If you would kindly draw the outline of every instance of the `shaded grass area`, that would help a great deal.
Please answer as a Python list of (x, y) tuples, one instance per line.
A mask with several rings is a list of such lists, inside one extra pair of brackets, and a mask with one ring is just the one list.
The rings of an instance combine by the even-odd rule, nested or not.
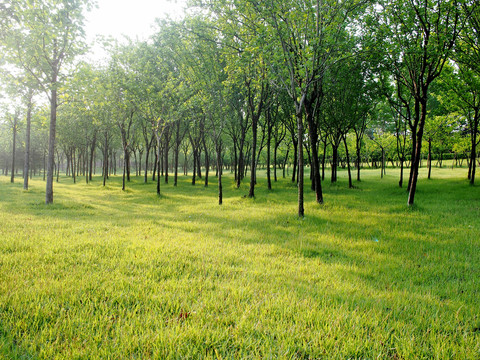
[(281, 178), (272, 191), (266, 190), (265, 179), (260, 176), (255, 199), (246, 198), (248, 184), (236, 189), (231, 178), (224, 178), (224, 206), (217, 206), (215, 178), (210, 177), (210, 187), (191, 186), (188, 178), (181, 178), (177, 188), (162, 183), (162, 195), (157, 197), (154, 183), (144, 184), (136, 177), (122, 193), (120, 178), (112, 178), (105, 188), (98, 177), (89, 185), (64, 178), (55, 187), (55, 204), (44, 206), (44, 183), (35, 178), (28, 193), (23, 191), (20, 183), (11, 185), (6, 177), (0, 179), (0, 357), (34, 359), (153, 358), (203, 358), (362, 359), (369, 358), (392, 359), (480, 359), (480, 187), (469, 187), (462, 170), (437, 169), (434, 180), (420, 179), (416, 200), (418, 205), (411, 209), (406, 206), (406, 190), (397, 188), (397, 173), (391, 169), (382, 181), (378, 171), (365, 171), (357, 189), (349, 190), (342, 171), (338, 184), (324, 183), (325, 205), (315, 205), (313, 194), (306, 189), (306, 218), (296, 218), (296, 186)]

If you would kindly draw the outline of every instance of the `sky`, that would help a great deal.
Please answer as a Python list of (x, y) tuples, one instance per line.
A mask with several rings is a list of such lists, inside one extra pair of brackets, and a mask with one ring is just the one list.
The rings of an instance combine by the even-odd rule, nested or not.
[[(153, 26), (155, 18), (164, 18), (168, 15), (175, 20), (181, 17), (186, 0), (97, 0), (98, 8), (94, 9), (89, 13), (86, 14), (87, 20), (86, 26), (87, 40), (90, 44), (95, 39), (96, 35), (111, 36), (120, 40), (126, 35), (133, 39), (137, 38), (141, 40), (146, 38), (153, 33)], [(101, 53), (100, 49), (94, 48), (94, 53)]]

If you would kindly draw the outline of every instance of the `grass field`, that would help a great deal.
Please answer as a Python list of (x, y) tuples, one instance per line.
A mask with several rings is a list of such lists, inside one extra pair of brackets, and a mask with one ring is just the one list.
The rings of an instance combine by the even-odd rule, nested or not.
[(33, 179), (29, 192), (23, 192), (20, 178), (12, 185), (7, 177), (0, 177), (0, 359), (341, 359), (480, 359), (480, 186), (469, 187), (464, 170), (434, 169), (432, 181), (421, 175), (414, 209), (406, 208), (407, 192), (397, 186), (397, 171), (388, 169), (386, 178), (380, 180), (379, 171), (365, 170), (357, 189), (348, 189), (343, 171), (337, 184), (324, 183), (324, 206), (314, 204), (314, 194), (306, 188), (305, 219), (296, 217), (296, 187), (282, 178), (269, 193), (261, 176), (254, 199), (246, 198), (247, 183), (237, 190), (228, 174), (224, 181), (224, 206), (217, 206), (216, 178), (210, 177), (210, 188), (189, 185), (190, 178), (181, 178), (177, 188), (162, 183), (162, 197), (157, 197), (154, 183), (145, 184), (137, 177), (121, 192), (121, 178), (114, 178), (103, 188), (99, 177), (87, 185), (81, 180), (75, 185), (66, 177), (54, 186), (54, 205), (44, 206), (44, 181)]

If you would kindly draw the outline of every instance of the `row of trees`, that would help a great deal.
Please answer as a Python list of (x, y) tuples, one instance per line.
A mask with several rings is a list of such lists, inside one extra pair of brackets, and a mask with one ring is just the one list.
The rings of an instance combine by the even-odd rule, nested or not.
[[(452, 154), (461, 162), (468, 150), (469, 180), (474, 184), (477, 153), (479, 112), (479, 30), (480, 11), (475, 1), (324, 1), (291, 0), (279, 3), (272, 1), (191, 1), (189, 15), (182, 21), (158, 21), (156, 33), (147, 41), (131, 41), (127, 44), (105, 43), (110, 59), (101, 65), (78, 61), (65, 69), (74, 71), (63, 78), (59, 70), (65, 61), (77, 53), (83, 18), (81, 13), (91, 5), (88, 1), (42, 0), (32, 7), (28, 1), (15, 1), (5, 8), (7, 17), (2, 18), (2, 42), (8, 64), (4, 68), (5, 80), (24, 98), (4, 112), (3, 128), (17, 129), (17, 121), (27, 118), (23, 137), (30, 139), (30, 119), (35, 118), (36, 155), (47, 154), (47, 203), (53, 200), (54, 167), (66, 159), (66, 171), (73, 176), (82, 169), (88, 182), (98, 162), (102, 165), (105, 183), (120, 151), (123, 162), (123, 188), (130, 177), (130, 164), (143, 164), (145, 181), (149, 181), (147, 170), (153, 171), (159, 194), (162, 172), (166, 183), (173, 161), (174, 185), (179, 170), (190, 156), (194, 182), (204, 168), (205, 186), (212, 168), (217, 170), (220, 205), (222, 201), (222, 169), (226, 166), (233, 170), (238, 187), (245, 176), (250, 175), (249, 197), (255, 196), (256, 170), (259, 165), (266, 166), (269, 189), (277, 176), (277, 167), (293, 163), (292, 180), (298, 183), (298, 215), (303, 216), (304, 167), (309, 164), (311, 183), (318, 203), (323, 203), (322, 182), (328, 162), (332, 181), (336, 181), (338, 166), (346, 166), (352, 188), (351, 164), (356, 167), (359, 181), (362, 163), (377, 161), (384, 167), (387, 160), (395, 161), (402, 169), (399, 185), (403, 187), (403, 167), (409, 165), (408, 204), (413, 206), (423, 144), (427, 144), (429, 166), (434, 152)], [(49, 95), (50, 117), (45, 117), (44, 105), (33, 105), (39, 88)], [(34, 22), (44, 21), (53, 27), (47, 32), (37, 32)], [(29, 140), (24, 140), (25, 165), (30, 162)], [(44, 137), (49, 124), (48, 148)], [(15, 151), (9, 150), (10, 157), (15, 164)]]

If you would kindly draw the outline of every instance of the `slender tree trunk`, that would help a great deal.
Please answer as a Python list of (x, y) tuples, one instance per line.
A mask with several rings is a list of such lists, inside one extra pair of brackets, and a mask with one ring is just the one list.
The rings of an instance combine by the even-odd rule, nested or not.
[(348, 174), (349, 184), (349, 188), (353, 188), (351, 172), (350, 161), (349, 155), (347, 142), (346, 140), (346, 136), (344, 133), (343, 140), (344, 144), (346, 153), (346, 157)]
[(274, 159), (273, 163), (274, 167), (273, 166), (274, 172), (274, 182), (276, 182), (278, 181), (277, 176), (277, 156), (278, 146), (279, 145), (275, 144), (274, 149)]
[(307, 115), (308, 129), (309, 133), (311, 148), (312, 155), (311, 156), (311, 175), (313, 188), (316, 194), (316, 201), (319, 205), (323, 203), (323, 195), (321, 181), (319, 163), (318, 153), (317, 142), (318, 135), (316, 126), (313, 120), (313, 115)]
[(195, 185), (196, 179), (197, 160), (197, 152), (194, 148), (193, 153), (193, 172), (192, 181), (192, 185)]
[(253, 198), (254, 196), (254, 191), (256, 175), (256, 160), (257, 126), (257, 119), (255, 115), (252, 115), (252, 139), (251, 160), (251, 170), (250, 185), (248, 197)]
[(197, 157), (197, 174), (199, 179), (202, 179), (201, 166), (201, 155), (200, 144), (198, 144)]
[(16, 145), (17, 125), (17, 118), (18, 116), (16, 112), (14, 116), (13, 130), (13, 134), (12, 153), (12, 159), (11, 178), (11, 183), (14, 183), (15, 171), (15, 165)]
[(95, 155), (95, 151), (97, 138), (97, 134), (95, 131), (93, 138), (91, 146), (90, 161), (90, 165), (89, 178), (91, 182), (95, 166), (95, 161), (94, 163)]
[(431, 179), (431, 160), (432, 162), (431, 145), (432, 139), (428, 139), (428, 157), (427, 161), (428, 171), (428, 179)]
[[(297, 173), (297, 166), (299, 157), (298, 153), (298, 149), (300, 141), (299, 142), (298, 137), (296, 141), (297, 142), (293, 142), (294, 148), (294, 158), (293, 165), (292, 178), (292, 182), (295, 182), (296, 177)], [(303, 149), (302, 151), (302, 163), (303, 161)], [(302, 146), (303, 148), (303, 145)]]
[(174, 171), (174, 185), (176, 188), (178, 181), (178, 177), (179, 159), (179, 151), (180, 143), (176, 142), (176, 146), (174, 152), (175, 152), (174, 157), (174, 162), (175, 166)]
[(402, 188), (403, 184), (403, 179), (404, 165), (404, 161), (403, 157), (401, 157), (400, 162), (400, 172), (399, 187)]
[(361, 170), (361, 139), (360, 142), (357, 136), (356, 143), (356, 159), (357, 177), (357, 181), (360, 182), (361, 180), (360, 172)]
[[(426, 100), (423, 100), (421, 104), (421, 112), (419, 125), (417, 134), (416, 135), (416, 145), (415, 156), (413, 160), (412, 167), (413, 172), (412, 177), (411, 185), (409, 193), (408, 202), (407, 202), (409, 206), (412, 206), (414, 203), (416, 188), (418, 178), (418, 174), (421, 157), (421, 152), (422, 140), (426, 115)], [(426, 99), (426, 95), (424, 98)]]
[(283, 171), (282, 175), (285, 180), (286, 177), (286, 173), (285, 175), (286, 169), (288, 158), (288, 156), (290, 148), (288, 148), (286, 153), (282, 168), (282, 173)]
[(268, 190), (272, 190), (271, 173), (270, 165), (271, 159), (271, 148), (270, 150), (271, 142), (271, 134), (272, 130), (271, 121), (271, 116), (269, 108), (267, 111), (267, 145), (266, 143), (267, 151), (267, 184)]
[(470, 184), (473, 186), (475, 182), (476, 164), (476, 154), (477, 134), (477, 127), (475, 127), (474, 130), (472, 140), (472, 146), (470, 158), (471, 167), (470, 168)]
[(157, 133), (157, 144), (156, 163), (157, 176), (156, 183), (156, 191), (158, 196), (160, 196), (160, 192), (161, 188), (160, 184), (161, 182), (160, 165), (161, 157), (160, 150), (161, 152), (160, 145), (160, 138)]
[(331, 183), (335, 183), (337, 180), (337, 171), (338, 151), (338, 145), (332, 143), (332, 159), (331, 178)]
[(148, 170), (149, 160), (150, 150), (150, 146), (148, 146), (146, 150), (145, 162), (144, 177), (144, 182), (145, 184), (148, 183)]
[(202, 138), (203, 146), (204, 146), (205, 158), (205, 187), (208, 187), (209, 173), (209, 169), (210, 165), (209, 160), (208, 150), (206, 144), (205, 137), (203, 134)]
[(326, 154), (327, 144), (327, 140), (325, 139), (324, 143), (322, 159), (322, 181), (326, 180), (325, 179), (325, 172)]
[(47, 165), (46, 193), (45, 201), (47, 205), (48, 204), (53, 203), (53, 182), (54, 160), (55, 146), (56, 128), (57, 106), (57, 81), (58, 71), (56, 68), (56, 64), (54, 64), (53, 74), (51, 83), (53, 86), (51, 91), (50, 106), (51, 107), (49, 131), (48, 156)]
[(155, 181), (156, 177), (158, 162), (158, 147), (157, 145), (154, 149), (155, 158), (154, 161), (154, 166), (152, 176), (152, 181)]
[(217, 160), (218, 180), (218, 199), (219, 205), (222, 205), (223, 201), (223, 197), (222, 178), (222, 166), (221, 149), (222, 145), (220, 141), (216, 146), (217, 150)]
[(26, 128), (25, 147), (24, 170), (24, 187), (23, 185), (24, 190), (28, 190), (28, 181), (30, 162), (30, 149), (31, 127), (31, 116), (33, 105), (32, 101), (33, 93), (34, 92), (30, 92), (29, 95), (27, 109), (27, 115), (26, 122), (27, 120)]
[(75, 149), (74, 147), (71, 151), (71, 155), (72, 161), (71, 159), (72, 165), (72, 171), (74, 185), (76, 182), (76, 173), (78, 164), (77, 164), (75, 156)]
[(165, 146), (164, 157), (165, 175), (165, 180), (164, 178), (165, 184), (168, 184), (168, 178), (169, 154), (169, 142), (168, 138), (169, 134), (167, 133), (165, 137)]
[(128, 152), (126, 148), (124, 148), (124, 155), (123, 168), (122, 185), (122, 190), (125, 191), (126, 187), (126, 178), (127, 172), (128, 156), (127, 154)]
[(298, 216), (303, 219), (304, 215), (304, 172), (303, 149), (303, 124), (302, 113), (301, 109), (297, 109), (296, 113), (298, 141), (297, 145), (298, 157), (298, 175), (297, 179), (298, 193)]
[(108, 136), (106, 132), (105, 135), (104, 144), (103, 163), (103, 186), (105, 187), (108, 174), (108, 150)]

